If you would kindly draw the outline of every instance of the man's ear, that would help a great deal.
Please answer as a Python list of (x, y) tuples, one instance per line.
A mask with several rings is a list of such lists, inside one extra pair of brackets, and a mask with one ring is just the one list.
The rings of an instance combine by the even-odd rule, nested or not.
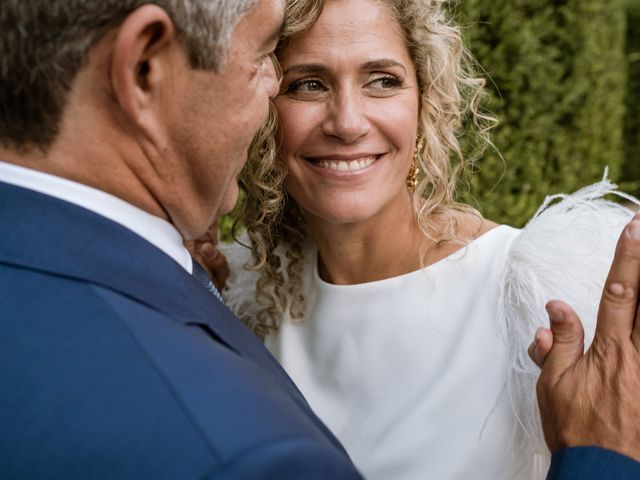
[(146, 4), (133, 11), (118, 28), (109, 67), (111, 88), (114, 96), (123, 114), (134, 124), (145, 130), (153, 128), (154, 116), (160, 106), (161, 94), (168, 87), (167, 82), (171, 82), (176, 68), (185, 67), (176, 63), (186, 58), (183, 48), (172, 21), (164, 10), (154, 4)]

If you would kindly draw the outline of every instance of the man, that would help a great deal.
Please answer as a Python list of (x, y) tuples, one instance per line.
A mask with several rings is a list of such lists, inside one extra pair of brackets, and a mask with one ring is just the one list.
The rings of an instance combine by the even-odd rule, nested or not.
[[(276, 94), (278, 84), (268, 55), (274, 49), (283, 15), (282, 0), (86, 0), (5, 0), (0, 11), (0, 229), (0, 478), (94, 479), (111, 478), (223, 479), (360, 478), (348, 458), (273, 359), (236, 319), (190, 275), (194, 267), (181, 242), (200, 236), (217, 216), (231, 209), (238, 192), (234, 179), (244, 162), (251, 137), (266, 116), (269, 97)], [(540, 392), (551, 447), (596, 444), (638, 459), (639, 447), (603, 430), (592, 437), (579, 428), (585, 408), (571, 405), (571, 388), (578, 379), (591, 386), (589, 357), (579, 357), (572, 328), (574, 319), (568, 312), (554, 327), (555, 345), (547, 334), (535, 350), (539, 362), (546, 358)], [(617, 297), (604, 296), (601, 322), (627, 325), (616, 340), (628, 353), (628, 336), (637, 302), (640, 241), (624, 236), (608, 288), (624, 284), (625, 310)], [(564, 448), (555, 455), (553, 478), (631, 478), (640, 465), (623, 455), (595, 448)], [(599, 409), (589, 420), (631, 419), (618, 425), (631, 440), (639, 433), (628, 402), (623, 410)], [(637, 398), (640, 388), (626, 378), (616, 380), (604, 366), (594, 371)], [(581, 457), (604, 466), (604, 474), (579, 473)], [(621, 363), (632, 378), (640, 363), (631, 353)], [(624, 468), (630, 469), (626, 477), (613, 477)]]
[(88, 0), (4, 0), (0, 9), (0, 161), (0, 404), (0, 479), (236, 479), (361, 478), (340, 445), (310, 410), (304, 399), (265, 349), (192, 275), (192, 260), (181, 241), (201, 235), (217, 216), (231, 209), (238, 195), (235, 179), (243, 165), (249, 143), (268, 112), (268, 99), (279, 87), (271, 57), (283, 20), (284, 0)]

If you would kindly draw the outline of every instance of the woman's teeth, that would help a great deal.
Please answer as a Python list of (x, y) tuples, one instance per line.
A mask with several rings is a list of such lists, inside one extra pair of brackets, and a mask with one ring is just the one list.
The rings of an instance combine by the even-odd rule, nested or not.
[(376, 157), (368, 157), (357, 160), (343, 161), (322, 161), (316, 162), (320, 167), (338, 171), (358, 171), (366, 168), (375, 163)]

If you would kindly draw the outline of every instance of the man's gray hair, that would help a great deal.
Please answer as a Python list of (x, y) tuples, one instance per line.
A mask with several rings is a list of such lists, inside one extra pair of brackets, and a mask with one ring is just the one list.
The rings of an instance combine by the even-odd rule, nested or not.
[(256, 4), (258, 0), (0, 0), (0, 125), (0, 144), (17, 149), (35, 147), (45, 150), (55, 139), (68, 93), (75, 76), (85, 63), (90, 50), (108, 30), (123, 21), (127, 15), (142, 5), (152, 3), (164, 9), (171, 18), (185, 45), (192, 68), (219, 70), (224, 66), (233, 31), (242, 17)]

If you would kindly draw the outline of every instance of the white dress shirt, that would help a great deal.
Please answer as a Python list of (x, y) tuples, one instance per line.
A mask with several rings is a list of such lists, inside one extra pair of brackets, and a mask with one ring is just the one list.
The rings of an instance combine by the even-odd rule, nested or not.
[(166, 220), (151, 214), (119, 198), (105, 192), (71, 180), (0, 161), (0, 181), (17, 186), (35, 191), (60, 199), (84, 208), (115, 222), (132, 231), (158, 248), (170, 257), (191, 274), (193, 270), (193, 266), (191, 256), (183, 244), (183, 238), (177, 229)]

